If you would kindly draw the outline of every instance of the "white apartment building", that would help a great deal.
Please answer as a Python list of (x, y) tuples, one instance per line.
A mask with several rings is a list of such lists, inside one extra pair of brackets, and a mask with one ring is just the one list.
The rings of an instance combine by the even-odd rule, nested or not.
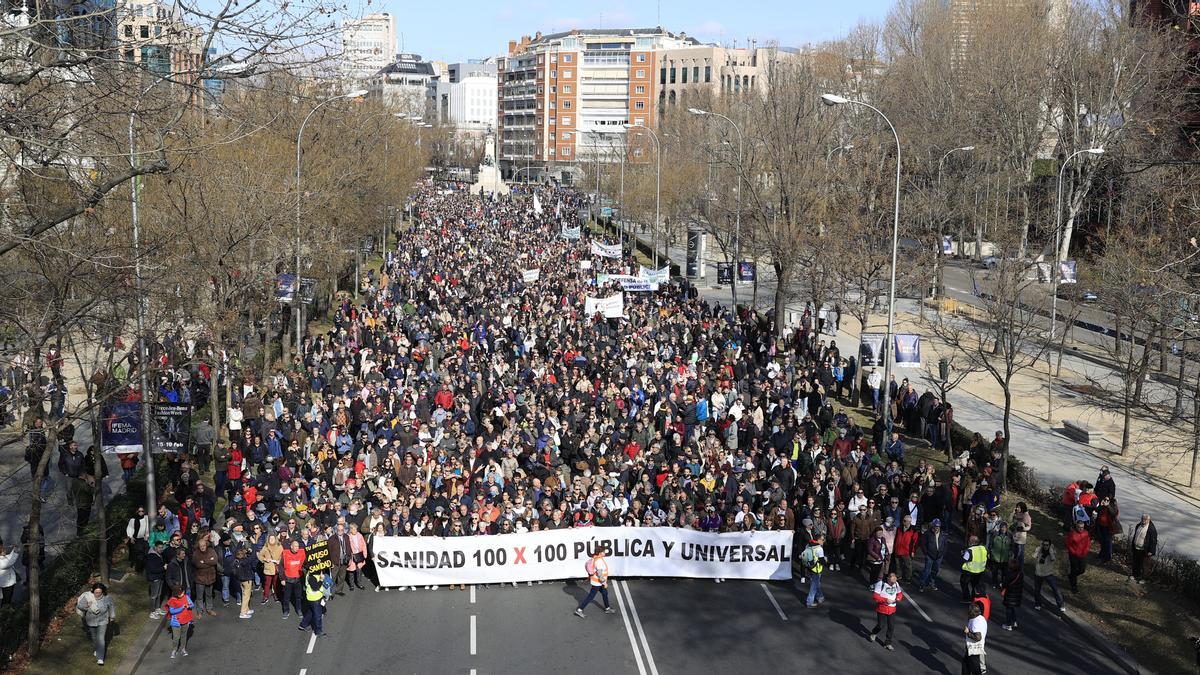
[(379, 71), (392, 63), (396, 50), (396, 38), (397, 34), (395, 17), (388, 13), (371, 13), (359, 19), (345, 21), (341, 29), (343, 50), (341, 72), (344, 80), (361, 80), (375, 76)]
[(495, 126), (497, 114), (497, 73), (495, 59), (449, 64), (445, 73), (430, 83), (429, 94), (433, 113), (438, 123), (454, 126), (457, 130), (465, 132), (479, 132)]
[(371, 75), (361, 78), (358, 86), (364, 85), (369, 97), (379, 99), (383, 105), (394, 111), (413, 117), (425, 117), (427, 112), (427, 97), (431, 82), (438, 77), (438, 70), (433, 63), (422, 60), (419, 54), (397, 54), (394, 61), (390, 61)]

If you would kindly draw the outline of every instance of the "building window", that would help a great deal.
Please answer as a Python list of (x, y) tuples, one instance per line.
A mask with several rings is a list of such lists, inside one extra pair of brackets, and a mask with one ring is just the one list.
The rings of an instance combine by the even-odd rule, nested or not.
[(644, 79), (646, 76), (646, 71), (643, 69), (638, 69), (635, 73), (636, 78), (640, 79)]
[(572, 121), (572, 117), (568, 115), (565, 115), (562, 119), (562, 123), (565, 125), (571, 125)]
[(681, 84), (688, 84), (688, 68), (685, 66), (681, 68)]
[(646, 89), (644, 85), (636, 85), (635, 88), (635, 93), (638, 94), (645, 94)]
[(145, 39), (149, 39), (149, 26), (141, 26), (139, 33), (141, 38)]
[(124, 33), (125, 37), (129, 38), (133, 38), (133, 29), (132, 25), (124, 25)]
[(548, 152), (550, 156), (554, 156), (555, 154), (555, 148), (551, 147), (552, 148), (549, 148)]
[(699, 66), (693, 66), (693, 83), (697, 83), (700, 81), (699, 70)]
[(568, 69), (566, 71), (565, 69), (563, 75), (564, 79), (570, 79), (572, 76), (572, 70)]
[(634, 120), (634, 126), (645, 126), (645, 118), (643, 117), (635, 117)]
[(646, 62), (646, 54), (642, 53), (638, 53), (636, 59), (638, 63), (642, 63)]
[[(554, 101), (550, 101), (549, 104), (549, 109), (554, 110), (556, 107), (556, 102)], [(541, 108), (542, 104), (539, 100), (538, 105), (538, 107)]]
[(638, 110), (644, 110), (645, 108), (645, 102), (643, 101), (639, 101), (635, 102), (635, 109)]
[(552, 133), (549, 133), (549, 140), (556, 140), (556, 135), (554, 132), (550, 132)]
[(564, 85), (563, 89), (563, 93), (566, 94), (570, 94), (574, 91), (571, 85)]
[(643, 153), (641, 148), (634, 148), (632, 153), (635, 158), (639, 158), (641, 157)]
[(550, 57), (550, 63), (557, 63), (557, 55), (553, 53)]
[(550, 75), (551, 79), (556, 79), (557, 77), (557, 71), (552, 69)]
[(572, 137), (572, 133), (570, 132), (564, 132), (563, 135), (563, 140), (570, 140)]
[(569, 53), (565, 53), (564, 55), (563, 53), (563, 61), (566, 63), (570, 63), (573, 59), (573, 55)]
[(711, 83), (711, 66), (705, 65), (705, 70), (704, 83)]
[(676, 72), (676, 68), (672, 67), (670, 70), (670, 75), (669, 80), (670, 84), (675, 84), (677, 80), (676, 77), (677, 77)]
[(569, 156), (571, 153), (571, 148), (569, 147), (563, 147), (561, 153), (564, 156)]
[(660, 69), (660, 85), (666, 84), (667, 76), (667, 70), (665, 66)]
[(552, 126), (556, 124), (556, 118), (552, 115), (549, 119), (549, 126), (550, 124)]
[(563, 102), (563, 108), (568, 109), (572, 107), (571, 102), (570, 100), (566, 100), (564, 101)]

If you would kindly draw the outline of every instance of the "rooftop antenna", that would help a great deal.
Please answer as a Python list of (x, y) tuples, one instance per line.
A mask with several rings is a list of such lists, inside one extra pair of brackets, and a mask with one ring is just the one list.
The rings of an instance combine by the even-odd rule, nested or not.
[(661, 0), (657, 0), (656, 5), (656, 25), (660, 27), (662, 26), (661, 17)]

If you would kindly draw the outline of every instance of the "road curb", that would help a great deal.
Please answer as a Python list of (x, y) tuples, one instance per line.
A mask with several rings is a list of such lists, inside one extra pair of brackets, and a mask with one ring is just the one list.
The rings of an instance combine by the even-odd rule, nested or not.
[(135, 641), (127, 652), (115, 671), (116, 675), (131, 675), (137, 671), (147, 654), (166, 624), (166, 619), (150, 619), (144, 624)]
[(1074, 615), (1068, 607), (1060, 614), (1067, 623), (1095, 647), (1103, 652), (1126, 672), (1132, 675), (1139, 675), (1143, 672), (1135, 659), (1120, 646), (1115, 644), (1090, 623)]

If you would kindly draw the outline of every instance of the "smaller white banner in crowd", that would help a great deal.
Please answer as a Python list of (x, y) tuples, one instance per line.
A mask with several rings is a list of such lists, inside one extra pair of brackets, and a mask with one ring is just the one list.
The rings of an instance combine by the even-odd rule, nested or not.
[(608, 528), (579, 528), (499, 535), (438, 538), (424, 537), (377, 537), (374, 542), (374, 560), (382, 586), (496, 583), (586, 578), (585, 565), (594, 550), (604, 546), (608, 551), (607, 560), (612, 577), (662, 577), (758, 579), (787, 580), (791, 575), (792, 533), (784, 531), (732, 533), (710, 533), (667, 527), (616, 527)]
[(607, 298), (599, 298), (588, 296), (585, 300), (585, 314), (589, 317), (597, 313), (601, 313), (607, 318), (619, 318), (623, 317), (624, 306), (623, 293), (618, 293)]
[(639, 265), (639, 276), (648, 281), (656, 283), (667, 283), (670, 279), (670, 268), (669, 266), (656, 270)]
[(531, 283), (539, 280), (540, 276), (540, 269), (536, 269), (523, 270), (522, 273), (523, 281), (526, 283)]
[(564, 225), (561, 229), (561, 237), (568, 240), (579, 240), (581, 237), (581, 226), (570, 228)]
[(618, 258), (622, 257), (621, 244), (603, 244), (596, 241), (591, 241), (591, 254), (603, 257), (612, 258)]
[(581, 270), (588, 270), (592, 269), (592, 262), (589, 260), (581, 260), (579, 264)]
[(537, 194), (535, 193), (533, 197), (533, 210), (534, 214), (540, 216), (543, 212), (541, 204)]

